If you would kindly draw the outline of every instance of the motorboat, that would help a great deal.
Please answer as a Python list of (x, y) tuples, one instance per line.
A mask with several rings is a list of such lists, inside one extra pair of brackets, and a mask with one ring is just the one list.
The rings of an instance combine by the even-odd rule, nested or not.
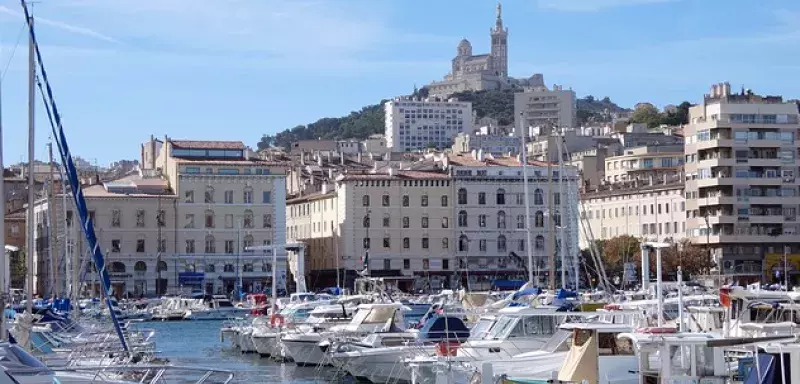
[(246, 308), (239, 308), (233, 305), (229, 299), (223, 295), (205, 295), (202, 300), (203, 305), (188, 309), (183, 317), (186, 320), (222, 320), (240, 317), (244, 317), (250, 310)]

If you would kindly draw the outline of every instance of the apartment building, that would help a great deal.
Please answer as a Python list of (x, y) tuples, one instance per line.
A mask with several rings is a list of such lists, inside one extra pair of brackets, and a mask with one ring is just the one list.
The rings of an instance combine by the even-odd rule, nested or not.
[(544, 86), (526, 88), (523, 92), (514, 93), (514, 105), (515, 127), (540, 127), (540, 134), (549, 134), (552, 128), (574, 128), (576, 124), (576, 97), (574, 91), (564, 89), (560, 86), (553, 86), (552, 91)]
[(592, 240), (607, 240), (618, 236), (631, 235), (641, 240), (665, 242), (676, 242), (685, 238), (686, 226), (686, 206), (684, 196), (684, 185), (680, 176), (665, 180), (660, 179), (624, 182), (601, 186), (597, 190), (582, 194), (580, 212), (581, 218), (591, 230), (591, 235), (581, 232), (580, 241), (581, 249), (588, 248)]
[(799, 118), (797, 104), (785, 101), (779, 96), (763, 96), (747, 91), (732, 94), (729, 83), (715, 84), (699, 105), (690, 108), (690, 122), (685, 128), (686, 184), (687, 226), (692, 242), (710, 247), (717, 261), (721, 262), (725, 274), (739, 275), (743, 279), (771, 278), (784, 267), (763, 264), (765, 256), (788, 253), (790, 262), (800, 259), (800, 230), (797, 220), (797, 210), (800, 203), (797, 174), (800, 163), (797, 159)]
[(287, 274), (283, 260), (273, 267), (271, 251), (247, 252), (246, 247), (261, 245), (275, 245), (278, 257), (285, 257), (285, 199), (287, 162), (262, 160), (240, 141), (196, 141), (165, 138), (163, 149), (156, 158), (156, 164), (177, 196), (177, 234), (174, 257), (179, 265), (184, 265), (184, 275), (178, 274), (177, 284), (211, 292), (230, 293), (241, 283), (244, 290), (249, 292), (263, 291), (271, 286), (272, 268), (278, 268), (278, 288), (286, 287)]
[(518, 154), (521, 150), (521, 140), (520, 136), (503, 135), (495, 133), (488, 134), (460, 133), (454, 139), (454, 143), (451, 150), (455, 153), (463, 153), (480, 150), (487, 154), (491, 154), (495, 156), (505, 156)]
[[(489, 289), (499, 280), (527, 280), (527, 245), (521, 165), (517, 159), (475, 153), (462, 155), (433, 155), (422, 161), (397, 168), (389, 167), (366, 171), (349, 171), (340, 175), (332, 185), (325, 184), (319, 191), (289, 199), (287, 203), (287, 235), (290, 240), (304, 241), (308, 246), (307, 261), (312, 286), (327, 286), (336, 282), (336, 269), (340, 270), (339, 280), (345, 284), (358, 271), (363, 270), (365, 256), (371, 274), (393, 280), (401, 290), (454, 287), (461, 283), (476, 289)], [(537, 274), (544, 280), (551, 275), (551, 266), (561, 271), (555, 257), (556, 243), (562, 236), (560, 225), (563, 213), (565, 228), (563, 235), (567, 242), (568, 278), (573, 279), (574, 256), (578, 254), (577, 213), (570, 210), (577, 206), (577, 171), (569, 166), (564, 169), (564, 190), (558, 186), (558, 168), (537, 163), (530, 166), (531, 239)]]
[(616, 183), (621, 181), (638, 180), (663, 179), (664, 177), (673, 178), (683, 172), (684, 154), (682, 145), (671, 145), (667, 146), (650, 145), (634, 148), (625, 148), (622, 155), (605, 158), (605, 182), (610, 183)]
[(442, 149), (452, 147), (453, 139), (457, 134), (464, 132), (471, 132), (473, 119), (472, 106), (471, 102), (462, 102), (455, 99), (443, 100), (432, 98), (422, 100), (411, 98), (397, 98), (385, 103), (385, 130), (386, 144), (393, 152), (402, 152), (419, 150), (431, 147)]

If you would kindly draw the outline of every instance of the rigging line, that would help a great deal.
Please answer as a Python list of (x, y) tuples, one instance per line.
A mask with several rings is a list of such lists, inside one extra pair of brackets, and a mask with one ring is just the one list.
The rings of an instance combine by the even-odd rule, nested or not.
[(14, 46), (11, 51), (11, 53), (5, 66), (0, 74), (0, 83), (4, 80), (7, 72), (10, 67), (11, 62), (15, 55), (16, 50), (20, 43), (24, 31), (27, 24), (26, 22), (23, 22), (17, 37), (16, 42)]

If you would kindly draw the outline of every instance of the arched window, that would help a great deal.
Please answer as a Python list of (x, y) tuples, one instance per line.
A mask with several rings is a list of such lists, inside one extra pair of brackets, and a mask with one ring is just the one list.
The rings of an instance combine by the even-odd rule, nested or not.
[(538, 235), (535, 240), (535, 249), (539, 250), (543, 250), (544, 248), (544, 238), (542, 235)]
[(362, 198), (362, 205), (366, 207), (370, 206), (370, 199), (369, 195), (364, 195)]
[(168, 267), (167, 263), (163, 260), (158, 262), (157, 267), (158, 271), (167, 271)]
[(458, 191), (458, 204), (463, 205), (467, 204), (467, 190), (464, 188), (460, 188)]
[(207, 235), (205, 238), (205, 253), (210, 254), (216, 253), (215, 248), (215, 239), (213, 235)]
[(517, 215), (517, 229), (524, 229), (525, 227), (525, 219), (524, 215)]
[(210, 186), (207, 186), (205, 192), (204, 198), (204, 202), (208, 204), (210, 203), (214, 203), (214, 188)]
[(505, 190), (501, 188), (502, 189), (498, 189), (496, 193), (496, 204), (499, 205), (504, 205), (505, 203)]
[(468, 226), (467, 221), (468, 221), (467, 212), (463, 210), (458, 212), (458, 223), (459, 227), (466, 227)]
[(143, 261), (137, 261), (134, 266), (134, 271), (137, 272), (146, 272), (147, 268), (146, 263)]
[(214, 273), (215, 271), (215, 265), (212, 263), (205, 265), (205, 272), (208, 273)]
[(469, 241), (467, 236), (462, 234), (459, 238), (458, 249), (459, 252), (467, 252), (468, 250), (468, 245)]
[(507, 248), (506, 240), (506, 236), (500, 235), (497, 239), (497, 251), (500, 252), (506, 252)]
[(449, 202), (448, 200), (448, 196), (446, 195), (442, 195), (441, 198), (441, 206), (443, 207), (447, 207)]
[(248, 234), (249, 235), (244, 236), (243, 243), (243, 247), (245, 252), (253, 252), (246, 249), (249, 247), (252, 247), (254, 244), (254, 240), (253, 236)]
[(383, 194), (382, 197), (382, 206), (387, 207), (390, 205), (390, 196), (387, 194)]
[(410, 204), (409, 196), (407, 195), (403, 195), (402, 198), (402, 206), (404, 207), (408, 207)]
[(534, 204), (537, 205), (542, 205), (544, 204), (543, 199), (543, 194), (542, 190), (537, 188), (534, 193)]
[(536, 211), (535, 216), (535, 227), (539, 228), (543, 228), (544, 226), (544, 215), (542, 211)]
[(498, 211), (497, 218), (497, 228), (500, 229), (505, 229), (506, 227), (506, 217), (505, 212), (501, 210), (502, 211)]
[(116, 261), (118, 262), (112, 262), (109, 267), (109, 271), (113, 273), (123, 273), (126, 271), (126, 267), (124, 263), (120, 262)]
[(560, 214), (558, 210), (557, 209), (554, 213), (553, 218), (555, 227), (556, 226), (561, 226), (561, 218)]
[(367, 214), (367, 216), (364, 216), (362, 223), (364, 228), (369, 228), (370, 226), (370, 218)]

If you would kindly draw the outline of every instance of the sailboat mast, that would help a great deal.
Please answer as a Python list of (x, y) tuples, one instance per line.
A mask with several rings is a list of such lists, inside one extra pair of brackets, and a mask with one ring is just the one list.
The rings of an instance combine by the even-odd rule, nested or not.
[(53, 274), (53, 283), (52, 294), (54, 298), (59, 296), (60, 291), (59, 270), (59, 252), (57, 235), (59, 226), (56, 217), (56, 211), (57, 201), (55, 191), (55, 180), (52, 141), (48, 142), (49, 172), (50, 177), (48, 211), (49, 215), (48, 238), (50, 249), (51, 270)]
[[(0, 172), (4, 173), (0, 179), (0, 212), (2, 212), (4, 219), (0, 221), (0, 231), (3, 235), (0, 238), (0, 249), (2, 247), (4, 264), (2, 269), (4, 273), (0, 277), (1, 284), (0, 285), (0, 311), (4, 311), (5, 305), (4, 297), (8, 292), (8, 287), (10, 286), (10, 272), (11, 264), (9, 260), (6, 256), (5, 243), (5, 216), (6, 212), (5, 201), (5, 192), (4, 177), (5, 171), (3, 159), (3, 136), (2, 113), (2, 82), (0, 79)], [(0, 341), (5, 341), (5, 321), (0, 321)], [(3, 314), (3, 319), (6, 317)]]
[[(29, 36), (28, 69), (28, 162), (27, 166), (28, 170), (28, 206), (26, 264), (26, 272), (27, 276), (26, 281), (27, 309), (29, 314), (33, 314), (33, 283), (34, 271), (33, 254), (35, 246), (34, 237), (34, 220), (35, 216), (34, 212), (35, 194), (34, 186), (35, 126), (35, 78), (36, 74), (35, 65), (35, 57), (33, 36)], [(30, 27), (34, 26), (32, 14), (27, 21)]]
[(521, 111), (520, 116), (520, 121), (521, 151), (521, 158), (523, 177), (523, 186), (525, 210), (526, 247), (528, 263), (528, 280), (531, 285), (539, 285), (538, 276), (539, 278), (538, 267), (539, 263), (535, 263), (537, 270), (536, 280), (534, 280), (534, 272), (533, 247), (531, 231), (531, 220), (529, 186), (527, 152), (526, 148), (527, 144), (527, 135), (524, 129), (524, 123), (523, 114)]

